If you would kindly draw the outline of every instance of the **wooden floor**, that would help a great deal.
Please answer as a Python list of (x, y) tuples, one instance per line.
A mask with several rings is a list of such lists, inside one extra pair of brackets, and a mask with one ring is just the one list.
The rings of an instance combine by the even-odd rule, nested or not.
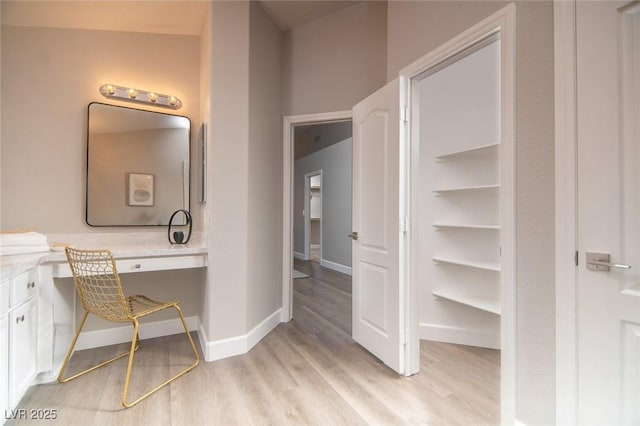
[[(309, 274), (310, 278), (294, 280), (294, 321), (280, 325), (245, 355), (208, 363), (203, 362), (194, 370), (133, 408), (123, 409), (119, 403), (127, 361), (122, 360), (66, 384), (33, 385), (18, 408), (26, 409), (28, 418), (32, 409), (55, 409), (57, 416), (56, 423), (66, 425), (391, 425), (499, 425), (499, 351), (431, 342), (421, 341), (421, 374), (401, 378), (350, 339), (351, 317), (350, 277), (320, 267), (317, 263), (296, 261), (295, 268)], [(143, 341), (137, 354), (131, 391), (133, 396), (141, 384), (150, 385), (189, 362), (185, 337), (178, 335)], [(125, 344), (77, 352), (72, 361), (78, 368), (125, 349)], [(8, 420), (9, 425), (45, 424), (43, 420)]]

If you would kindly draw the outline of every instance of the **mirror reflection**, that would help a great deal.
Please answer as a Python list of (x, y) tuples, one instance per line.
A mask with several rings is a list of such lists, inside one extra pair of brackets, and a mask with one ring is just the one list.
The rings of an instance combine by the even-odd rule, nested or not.
[(172, 213), (179, 209), (189, 210), (189, 172), (190, 120), (186, 117), (97, 103), (89, 103), (87, 162), (87, 197), (86, 222), (92, 226), (128, 226), (167, 225)]

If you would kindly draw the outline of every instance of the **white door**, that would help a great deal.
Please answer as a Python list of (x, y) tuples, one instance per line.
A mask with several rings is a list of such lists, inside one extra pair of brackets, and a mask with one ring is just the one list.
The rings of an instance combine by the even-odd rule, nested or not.
[[(577, 294), (578, 298), (578, 360), (578, 425), (640, 425), (640, 4), (625, 2), (577, 2), (576, 6), (577, 46), (578, 177), (578, 241), (579, 257)], [(622, 264), (612, 268), (587, 269), (586, 252), (610, 254), (610, 263)]]
[(396, 79), (362, 101), (353, 108), (353, 199), (352, 226), (357, 235), (353, 241), (352, 285), (353, 297), (352, 320), (354, 340), (383, 361), (389, 367), (402, 374), (403, 370), (404, 348), (400, 340), (401, 321), (400, 316), (399, 257), (399, 84)]

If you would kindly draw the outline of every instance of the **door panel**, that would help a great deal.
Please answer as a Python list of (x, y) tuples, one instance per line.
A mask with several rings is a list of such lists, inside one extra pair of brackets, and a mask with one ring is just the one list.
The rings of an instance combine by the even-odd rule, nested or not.
[(400, 342), (400, 330), (399, 245), (400, 232), (399, 223), (399, 85), (397, 79), (353, 107), (353, 230), (358, 232), (358, 239), (353, 241), (353, 338), (360, 344), (397, 372), (404, 373), (402, 364), (404, 347)]
[(384, 226), (379, 225), (385, 223), (387, 190), (385, 183), (388, 179), (385, 161), (388, 149), (389, 135), (388, 116), (390, 111), (377, 109), (371, 112), (358, 124), (361, 131), (361, 141), (365, 141), (360, 146), (359, 154), (360, 158), (361, 195), (360, 200), (362, 209), (366, 209), (367, 214), (361, 215), (361, 244), (371, 249), (377, 249), (383, 251), (386, 255), (388, 251), (386, 237), (387, 231)]
[[(580, 256), (578, 274), (578, 423), (589, 425), (616, 424), (640, 424), (640, 232), (640, 209), (638, 189), (640, 185), (640, 144), (638, 128), (640, 106), (638, 93), (640, 68), (639, 5), (626, 2), (576, 2), (577, 41), (578, 181), (578, 245)], [(630, 264), (632, 269), (612, 268), (608, 271), (587, 269), (585, 252), (610, 253), (611, 263)]]

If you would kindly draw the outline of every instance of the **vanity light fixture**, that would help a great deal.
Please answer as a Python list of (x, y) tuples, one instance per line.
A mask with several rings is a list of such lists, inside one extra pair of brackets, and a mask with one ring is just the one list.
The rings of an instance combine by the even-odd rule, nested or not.
[(109, 84), (103, 84), (99, 90), (103, 97), (148, 104), (179, 110), (182, 106), (182, 102), (177, 97), (148, 91)]

